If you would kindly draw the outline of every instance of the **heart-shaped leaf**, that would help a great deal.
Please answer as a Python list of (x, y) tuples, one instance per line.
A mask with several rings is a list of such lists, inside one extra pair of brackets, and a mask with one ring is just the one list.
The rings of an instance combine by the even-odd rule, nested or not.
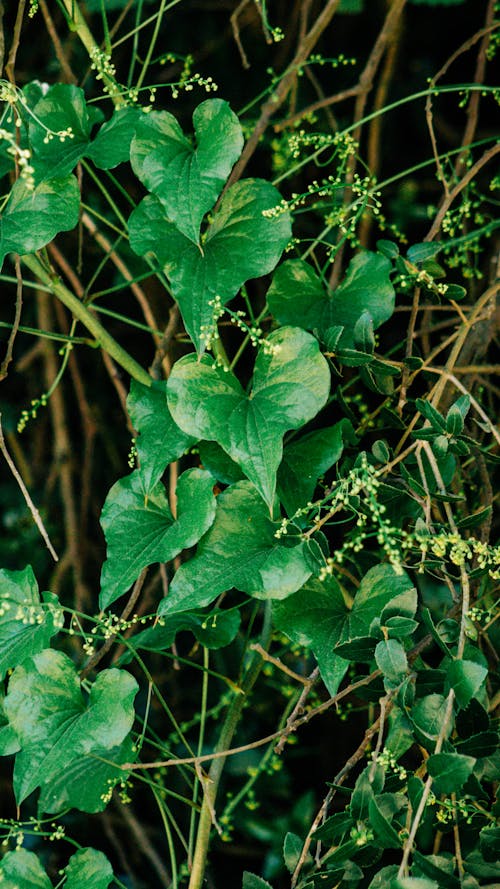
[(70, 859), (65, 871), (66, 876), (65, 889), (107, 889), (113, 879), (113, 871), (109, 861), (101, 851), (89, 847), (78, 850)]
[(185, 433), (175, 424), (168, 407), (166, 395), (166, 383), (154, 381), (152, 386), (148, 387), (132, 379), (127, 403), (127, 407), (134, 427), (139, 433), (136, 445), (140, 463), (139, 471), (146, 491), (151, 491), (159, 480), (165, 469), (172, 461), (177, 460), (196, 440)]
[(216, 505), (213, 489), (213, 478), (208, 472), (198, 469), (187, 470), (180, 476), (177, 486), (177, 520), (173, 518), (163, 485), (159, 483), (150, 491), (145, 489), (141, 475), (137, 471), (119, 481), (111, 488), (103, 508), (101, 522), (107, 541), (107, 559), (102, 568), (100, 603), (101, 608), (106, 608), (128, 589), (145, 567), (156, 562), (167, 562), (183, 549), (194, 545), (213, 523)]
[(258, 598), (283, 598), (301, 587), (311, 574), (303, 541), (294, 546), (286, 545), (274, 536), (278, 526), (271, 521), (266, 506), (253, 486), (248, 481), (241, 481), (230, 487), (217, 497), (217, 512), (213, 525), (199, 543), (196, 554), (191, 560), (181, 566), (173, 578), (168, 597), (161, 601), (158, 613), (162, 615), (206, 606), (213, 602), (219, 594), (233, 587)]
[(52, 884), (44, 870), (36, 854), (25, 849), (19, 848), (14, 851), (7, 851), (0, 862), (0, 884), (8, 889), (13, 889), (18, 886), (24, 889), (53, 889)]
[[(95, 765), (95, 757), (102, 757), (122, 744), (131, 729), (134, 717), (133, 701), (138, 689), (136, 680), (124, 670), (112, 669), (102, 671), (93, 685), (87, 703), (82, 694), (79, 677), (71, 659), (61, 652), (45, 650), (15, 669), (10, 679), (8, 692), (4, 705), (6, 715), (17, 736), (21, 748), (16, 757), (14, 773), (14, 789), (18, 806), (38, 787), (49, 787), (53, 779), (64, 777), (69, 782), (68, 771), (84, 759)], [(92, 783), (85, 791), (93, 796), (96, 806), (102, 805), (101, 795), (109, 790), (109, 786), (92, 777), (94, 773), (87, 769), (87, 777)], [(116, 769), (115, 782), (124, 774)]]
[(59, 630), (59, 612), (52, 604), (41, 604), (38, 586), (31, 567), (27, 566), (23, 571), (0, 570), (0, 679), (3, 679), (7, 672), (23, 662), (28, 657), (41, 651), (50, 645), (50, 640)]
[(167, 218), (188, 238), (198, 245), (201, 221), (205, 215), (214, 205), (243, 147), (243, 135), (239, 121), (227, 102), (220, 99), (208, 99), (196, 108), (193, 115), (193, 122), (197, 145), (194, 149), (191, 142), (184, 134), (176, 118), (168, 112), (155, 112), (143, 117), (137, 126), (136, 133), (131, 146), (131, 162), (133, 170), (149, 191), (156, 195), (162, 202)]
[(187, 238), (166, 215), (165, 207), (158, 198), (152, 195), (145, 198), (133, 212), (129, 220), (130, 243), (135, 253), (155, 257), (169, 278), (187, 330), (198, 352), (204, 351), (207, 341), (214, 329), (212, 302), (217, 296), (223, 304), (231, 300), (246, 281), (266, 274), (274, 269), (292, 235), (289, 214), (273, 217), (263, 216), (264, 212), (276, 206), (281, 199), (277, 190), (267, 181), (247, 179), (234, 184), (224, 196), (211, 224), (198, 245)]
[(5, 208), (0, 217), (0, 270), (6, 254), (13, 252), (22, 255), (33, 253), (45, 246), (60, 232), (69, 230), (77, 226), (80, 203), (80, 196), (77, 180), (72, 176), (59, 180), (53, 179), (42, 182), (33, 189), (29, 189), (23, 179), (18, 179), (13, 187)]
[(271, 310), (280, 323), (296, 325), (312, 330), (317, 329), (323, 335), (332, 327), (345, 327), (339, 342), (342, 349), (354, 348), (354, 330), (363, 313), (367, 312), (375, 329), (391, 317), (394, 310), (395, 293), (389, 276), (392, 266), (390, 260), (379, 254), (366, 251), (357, 254), (350, 263), (343, 281), (335, 290), (329, 291), (309, 264), (301, 260), (289, 260), (282, 264), (276, 272), (267, 296)]
[(256, 358), (251, 394), (247, 397), (236, 377), (213, 364), (207, 355), (198, 360), (191, 354), (177, 362), (168, 381), (167, 394), (169, 407), (176, 424), (187, 433), (199, 439), (215, 440), (239, 465), (271, 507), (274, 498), (277, 470), (282, 458), (284, 432), (305, 425), (324, 405), (329, 394), (330, 376), (328, 366), (314, 337), (297, 328), (283, 328), (270, 335)]
[[(406, 574), (397, 575), (389, 565), (382, 565), (371, 568), (363, 578), (357, 591), (351, 608), (347, 605), (339, 585), (333, 576), (322, 582), (317, 579), (310, 579), (304, 587), (284, 601), (273, 603), (273, 615), (276, 626), (288, 635), (294, 643), (311, 648), (317, 660), (322, 677), (330, 693), (334, 696), (349, 664), (333, 651), (336, 646), (356, 638), (368, 636), (371, 623), (393, 597), (411, 588), (411, 582)], [(373, 639), (373, 649), (376, 643)]]

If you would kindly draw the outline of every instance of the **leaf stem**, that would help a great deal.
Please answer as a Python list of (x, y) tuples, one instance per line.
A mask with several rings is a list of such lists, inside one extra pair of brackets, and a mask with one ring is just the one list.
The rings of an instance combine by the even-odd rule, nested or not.
[(105, 351), (125, 370), (135, 379), (144, 385), (150, 387), (152, 383), (151, 377), (128, 352), (121, 347), (112, 336), (108, 333), (95, 316), (75, 294), (70, 291), (54, 273), (48, 270), (37, 255), (26, 255), (22, 257), (22, 261), (40, 280), (72, 313), (89, 331), (95, 338), (101, 347)]

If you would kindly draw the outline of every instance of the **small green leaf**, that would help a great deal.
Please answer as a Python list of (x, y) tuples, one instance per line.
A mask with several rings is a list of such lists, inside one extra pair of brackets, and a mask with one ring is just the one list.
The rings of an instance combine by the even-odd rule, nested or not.
[(298, 862), (303, 848), (303, 841), (298, 835), (288, 831), (285, 836), (283, 847), (283, 854), (285, 865), (289, 873), (293, 873)]
[(291, 548), (275, 537), (277, 525), (270, 520), (269, 512), (254, 486), (246, 480), (235, 484), (218, 496), (216, 517), (212, 526), (199, 543), (195, 556), (180, 567), (173, 579), (168, 596), (160, 604), (158, 613), (162, 615), (208, 605), (221, 593), (233, 587), (258, 598), (283, 598), (299, 589), (308, 579), (311, 573), (304, 550), (304, 542)]
[(279, 467), (277, 488), (279, 497), (289, 516), (293, 515), (298, 509), (311, 500), (319, 478), (339, 460), (346, 444), (354, 444), (357, 440), (350, 420), (343, 419), (331, 427), (314, 431), (285, 445), (282, 462)]
[(480, 849), (486, 861), (497, 861), (500, 857), (500, 826), (491, 825), (483, 828), (480, 832), (479, 838), (480, 842)]
[(283, 453), (282, 439), (286, 431), (300, 427), (317, 414), (328, 398), (330, 378), (327, 362), (321, 354), (316, 339), (298, 328), (283, 328), (271, 334), (256, 358), (251, 395), (247, 396), (236, 377), (219, 367), (207, 356), (197, 359), (195, 355), (189, 355), (176, 362), (169, 379), (167, 389), (168, 404), (175, 422), (188, 434), (197, 438), (217, 441), (250, 479), (270, 506), (274, 499), (277, 472)]
[(56, 624), (56, 620), (59, 616), (58, 611), (53, 604), (41, 604), (37, 583), (31, 567), (27, 566), (23, 571), (14, 571), (0, 570), (0, 679), (4, 678), (8, 670), (13, 669), (27, 658), (49, 647), (51, 638), (57, 633), (59, 628)]
[(167, 562), (184, 549), (193, 546), (212, 524), (216, 508), (212, 476), (203, 470), (191, 469), (181, 475), (177, 484), (177, 520), (173, 518), (163, 485), (159, 483), (150, 491), (145, 490), (142, 478), (137, 471), (115, 483), (108, 495), (102, 511), (101, 520), (107, 543), (107, 559), (102, 568), (100, 603), (101, 608), (107, 608), (121, 595), (128, 590), (145, 567), (156, 562)]
[(390, 260), (376, 253), (365, 251), (357, 254), (350, 263), (343, 282), (331, 293), (316, 274), (310, 265), (301, 260), (288, 260), (278, 268), (268, 293), (268, 302), (274, 316), (283, 324), (298, 325), (310, 330), (318, 329), (321, 335), (334, 326), (341, 326), (345, 328), (340, 341), (342, 349), (352, 349), (354, 329), (356, 324), (365, 311), (370, 314), (374, 330), (390, 318), (394, 309), (394, 290), (389, 276), (392, 266)]
[(433, 785), (436, 794), (448, 794), (459, 791), (471, 773), (477, 760), (473, 757), (452, 753), (438, 753), (430, 755), (426, 762), (427, 772), (433, 779)]
[(352, 662), (368, 663), (373, 660), (377, 642), (373, 636), (360, 636), (351, 638), (344, 642), (338, 644), (335, 648), (334, 653), (342, 658)]
[[(83, 698), (79, 678), (72, 660), (60, 652), (45, 650), (15, 669), (9, 681), (8, 693), (5, 699), (5, 712), (18, 738), (21, 749), (16, 758), (14, 773), (14, 790), (18, 806), (38, 787), (50, 787), (52, 781), (64, 778), (65, 782), (69, 781), (68, 770), (85, 760), (95, 763), (94, 757), (101, 757), (121, 744), (129, 733), (134, 719), (133, 701), (138, 689), (136, 680), (126, 671), (115, 669), (103, 670), (94, 682), (87, 703)], [(88, 773), (89, 786), (85, 791), (92, 794), (96, 808), (101, 804), (101, 795), (110, 789)], [(124, 777), (120, 771), (115, 778)]]
[(383, 626), (389, 618), (397, 617), (414, 618), (418, 603), (417, 589), (413, 587), (399, 594), (394, 596), (383, 609), (380, 616), (380, 621)]
[(60, 232), (73, 229), (78, 223), (80, 203), (80, 195), (76, 177), (70, 176), (64, 179), (52, 179), (42, 182), (31, 191), (23, 180), (19, 179), (15, 182), (4, 210), (0, 217), (0, 270), (7, 253), (16, 253), (23, 255), (33, 253), (45, 246)]
[(353, 338), (354, 346), (362, 352), (372, 356), (375, 348), (375, 341), (373, 323), (370, 313), (368, 311), (364, 311), (354, 325), (353, 334)]
[(390, 889), (441, 889), (438, 883), (430, 879), (418, 877), (403, 877), (392, 880), (390, 884)]
[(449, 667), (447, 671), (447, 680), (449, 688), (453, 688), (458, 703), (461, 708), (467, 707), (472, 698), (476, 695), (486, 679), (488, 672), (487, 668), (480, 664), (467, 660), (454, 660)]
[(139, 433), (136, 445), (140, 463), (139, 473), (143, 481), (145, 490), (149, 492), (154, 488), (166, 468), (172, 461), (177, 460), (196, 440), (185, 433), (175, 424), (168, 407), (166, 395), (166, 383), (154, 381), (150, 388), (132, 379), (127, 402), (127, 407), (134, 427)]
[(111, 118), (103, 124), (86, 150), (85, 155), (100, 169), (112, 169), (129, 159), (130, 151), (130, 146), (139, 122), (144, 116), (141, 109), (132, 107), (126, 107), (115, 110)]
[(35, 853), (20, 848), (15, 851), (7, 851), (0, 861), (0, 882), (5, 889), (53, 889), (52, 884)]
[[(440, 733), (443, 725), (443, 720), (446, 710), (446, 702), (444, 697), (439, 694), (430, 694), (418, 700), (412, 710), (411, 714), (411, 718), (421, 733), (426, 738), (435, 741)], [(451, 733), (451, 726), (448, 726), (447, 736)]]
[(377, 645), (375, 651), (375, 658), (378, 668), (382, 671), (384, 678), (388, 682), (390, 687), (400, 683), (408, 671), (408, 664), (406, 654), (404, 649), (400, 642), (395, 639), (381, 640)]
[(107, 889), (113, 879), (113, 870), (106, 856), (101, 851), (89, 847), (78, 850), (70, 859), (65, 871), (66, 876), (65, 889)]
[(263, 214), (279, 205), (281, 198), (279, 192), (269, 183), (263, 180), (244, 179), (236, 183), (226, 192), (200, 244), (193, 243), (170, 220), (161, 201), (153, 195), (146, 197), (133, 212), (129, 220), (130, 245), (137, 254), (155, 256), (170, 280), (174, 296), (178, 303), (186, 329), (199, 353), (205, 350), (208, 337), (214, 332), (213, 302), (217, 296), (223, 305), (230, 301), (247, 280), (265, 275), (274, 269), (291, 237), (290, 217), (287, 213), (269, 217)]
[(394, 242), (386, 239), (379, 239), (376, 243), (377, 250), (385, 256), (390, 259), (395, 259), (399, 254), (399, 249), (398, 245)]
[(416, 264), (421, 263), (428, 259), (433, 258), (441, 251), (442, 245), (438, 242), (422, 242), (409, 247), (407, 251), (407, 257), (411, 262)]
[[(239, 610), (221, 611), (215, 610), (209, 613), (190, 611), (172, 614), (168, 614), (160, 619), (155, 626), (150, 627), (134, 636), (127, 644), (133, 649), (145, 649), (151, 651), (167, 651), (174, 642), (178, 632), (185, 631), (191, 631), (199, 643), (209, 649), (218, 649), (229, 645), (237, 634), (241, 620)], [(121, 659), (120, 663), (126, 663), (132, 658), (130, 653)]]
[(446, 432), (446, 424), (444, 419), (440, 413), (435, 409), (431, 402), (417, 397), (415, 404), (417, 409), (431, 424), (434, 430), (441, 432)]
[(383, 849), (400, 849), (403, 844), (398, 834), (382, 810), (379, 804), (381, 796), (373, 796), (369, 799), (368, 806), (368, 819), (370, 826), (374, 829), (376, 843)]
[(243, 876), (242, 889), (273, 889), (273, 887), (266, 881), (260, 877), (254, 874), (244, 871)]
[(175, 117), (167, 112), (153, 112), (142, 117), (137, 126), (131, 149), (131, 162), (133, 170), (149, 191), (156, 195), (163, 204), (167, 216), (177, 229), (193, 242), (198, 243), (200, 227), (203, 217), (214, 205), (243, 147), (243, 135), (239, 121), (227, 102), (220, 99), (207, 99), (194, 110), (193, 122), (197, 145), (194, 149), (189, 139), (185, 137)]
[(379, 764), (374, 767), (370, 763), (361, 773), (357, 779), (355, 785), (351, 798), (350, 807), (350, 814), (355, 821), (366, 821), (369, 816), (369, 804), (371, 799), (377, 794), (382, 792), (384, 784), (384, 770)]
[(449, 435), (459, 435), (463, 432), (464, 426), (464, 422), (461, 414), (458, 408), (453, 404), (448, 411), (446, 417), (446, 430)]

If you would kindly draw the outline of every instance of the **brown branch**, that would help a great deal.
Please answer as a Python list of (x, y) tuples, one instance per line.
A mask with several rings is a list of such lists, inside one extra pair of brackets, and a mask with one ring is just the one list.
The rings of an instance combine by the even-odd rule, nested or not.
[(18, 0), (18, 7), (13, 32), (13, 36), (7, 62), (5, 66), (5, 74), (11, 84), (15, 85), (15, 79), (14, 72), (17, 53), (19, 46), (22, 27), (26, 4), (26, 0)]
[(15, 253), (15, 269), (17, 282), (16, 295), (15, 314), (12, 328), (9, 337), (5, 357), (0, 367), (0, 382), (7, 377), (9, 364), (12, 360), (14, 343), (18, 332), (21, 316), (23, 301), (23, 281), (19, 256)]
[(1, 421), (1, 412), (0, 415), (0, 451), (3, 455), (21, 491), (35, 523), (53, 559), (57, 562), (59, 558), (52, 545), (39, 513), (32, 500), (20, 474), (17, 469), (7, 449), (4, 437)]
[(45, 23), (48, 33), (53, 45), (55, 53), (66, 81), (70, 84), (77, 84), (77, 79), (68, 62), (51, 15), (47, 5), (46, 0), (39, 0), (39, 4)]
[(161, 367), (163, 367), (166, 376), (168, 376), (170, 371), (170, 362), (168, 359), (168, 353), (170, 346), (178, 327), (180, 319), (180, 313), (178, 305), (175, 303), (171, 308), (169, 314), (169, 319), (161, 339), (157, 346), (156, 352), (152, 363), (149, 372), (153, 379), (159, 379)]

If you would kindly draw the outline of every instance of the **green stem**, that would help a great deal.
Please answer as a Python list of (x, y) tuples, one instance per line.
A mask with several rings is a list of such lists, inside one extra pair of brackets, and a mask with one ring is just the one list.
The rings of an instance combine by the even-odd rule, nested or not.
[(58, 299), (71, 311), (75, 318), (82, 322), (89, 332), (93, 335), (100, 346), (106, 352), (125, 370), (135, 379), (144, 385), (150, 387), (152, 383), (151, 377), (116, 341), (105, 329), (91, 311), (52, 273), (48, 271), (40, 259), (34, 254), (22, 256), (22, 261)]
[[(78, 5), (74, 0), (61, 0), (62, 4), (66, 11), (70, 29), (75, 31), (88, 53), (92, 60), (96, 53), (100, 53), (100, 47), (96, 42)], [(122, 107), (124, 104), (124, 99), (120, 92), (120, 88), (112, 77), (103, 72), (102, 77), (103, 82), (107, 88), (107, 92), (115, 107)]]
[[(198, 827), (195, 851), (189, 885), (188, 889), (201, 889), (203, 883), (206, 866), (214, 808), (219, 785), (226, 760), (224, 756), (213, 760), (204, 788), (204, 795)], [(254, 653), (245, 676), (240, 685), (243, 693), (236, 696), (229, 708), (214, 752), (221, 752), (229, 748), (249, 694), (262, 668), (264, 661), (260, 656)], [(269, 643), (271, 632), (271, 611), (267, 602), (264, 620), (264, 624), (261, 636), (261, 643), (265, 648)]]

